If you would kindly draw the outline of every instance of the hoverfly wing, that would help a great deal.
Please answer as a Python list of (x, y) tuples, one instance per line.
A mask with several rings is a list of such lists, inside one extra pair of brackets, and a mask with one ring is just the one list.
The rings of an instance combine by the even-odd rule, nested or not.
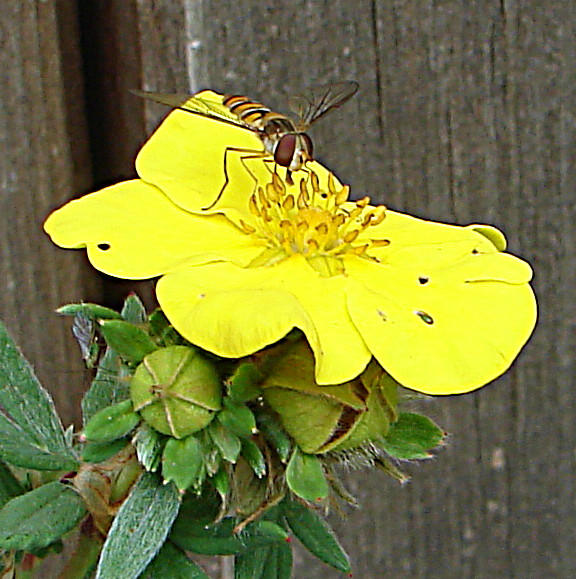
[(172, 107), (178, 109), (208, 117), (210, 117), (239, 126), (246, 127), (246, 124), (242, 122), (239, 118), (228, 111), (228, 109), (219, 103), (211, 101), (200, 96), (181, 93), (161, 93), (131, 89), (132, 93), (139, 97)]
[(291, 109), (298, 116), (298, 130), (304, 130), (311, 124), (332, 110), (339, 107), (352, 97), (358, 91), (359, 85), (356, 81), (343, 81), (340, 82), (314, 86), (301, 95), (296, 96), (289, 98), (289, 105)]

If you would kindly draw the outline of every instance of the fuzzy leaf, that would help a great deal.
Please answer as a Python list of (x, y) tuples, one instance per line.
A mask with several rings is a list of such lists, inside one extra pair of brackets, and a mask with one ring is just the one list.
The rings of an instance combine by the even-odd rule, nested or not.
[(218, 413), (217, 417), (223, 426), (239, 437), (247, 438), (253, 435), (256, 431), (256, 423), (253, 412), (245, 405), (233, 402), (227, 397), (224, 400), (224, 408)]
[(86, 513), (85, 507), (82, 499), (71, 487), (58, 482), (51, 482), (27, 493), (14, 498), (7, 503), (0, 512), (0, 548), (28, 551), (45, 547), (53, 543), (76, 526)]
[(140, 363), (144, 357), (157, 349), (157, 346), (147, 333), (143, 330), (129, 322), (118, 320), (105, 320), (101, 322), (101, 332), (108, 345), (113, 349), (124, 359), (132, 363)]
[(38, 470), (74, 470), (77, 466), (77, 461), (68, 454), (59, 454), (45, 449), (44, 445), (39, 444), (36, 439), (18, 425), (11, 422), (4, 415), (0, 414), (0, 458), (13, 465)]
[(62, 315), (75, 316), (81, 314), (92, 320), (107, 319), (122, 319), (122, 315), (114, 310), (97, 304), (89, 303), (77, 303), (73, 304), (67, 304), (57, 309), (56, 312)]
[(125, 300), (121, 313), (123, 319), (132, 324), (144, 324), (147, 320), (147, 316), (145, 308), (141, 300), (136, 294), (132, 293)]
[(155, 472), (160, 464), (165, 441), (167, 438), (155, 430), (146, 423), (142, 422), (135, 434), (132, 442), (135, 447), (138, 459), (141, 465), (148, 471)]
[(10, 337), (4, 325), (0, 321), (0, 406), (23, 431), (43, 450), (68, 457), (74, 461), (73, 453), (66, 442), (62, 425), (55, 409), (53, 401), (48, 393), (41, 385), (35, 375), (32, 368)]
[(313, 511), (305, 506), (294, 501), (284, 501), (283, 510), (287, 523), (294, 534), (311, 553), (324, 562), (338, 570), (346, 573), (350, 572), (350, 562), (348, 556), (341, 546), (332, 530), (326, 522)]
[(24, 489), (18, 479), (14, 475), (8, 466), (8, 465), (0, 461), (0, 508), (11, 499), (23, 493)]
[(96, 442), (107, 442), (122, 438), (132, 431), (140, 421), (140, 416), (133, 411), (133, 405), (131, 400), (126, 400), (103, 409), (98, 412), (89, 420), (84, 429), (84, 434), (88, 440)]
[(240, 554), (235, 557), (235, 579), (290, 579), (292, 567), (292, 551), (291, 546), (287, 543), (275, 543), (268, 546), (259, 548), (247, 553)]
[(175, 483), (179, 490), (183, 491), (192, 486), (196, 489), (200, 488), (206, 475), (206, 470), (201, 445), (195, 436), (191, 435), (183, 439), (178, 439), (170, 438), (167, 442), (165, 446), (162, 458), (162, 475), (165, 482), (172, 481)]
[(180, 579), (211, 579), (208, 575), (181, 550), (169, 541), (166, 541), (155, 558), (152, 561), (141, 576), (141, 579), (157, 579), (161, 578)]
[(113, 404), (129, 398), (129, 382), (128, 377), (130, 373), (116, 352), (108, 347), (99, 364), (95, 377), (90, 388), (85, 395), (82, 401), (83, 420), (85, 424), (99, 411)]
[(441, 444), (446, 433), (426, 416), (413, 413), (400, 413), (398, 421), (392, 424), (386, 437), (377, 443), (392, 457), (403, 459), (426, 459), (432, 456), (429, 451)]
[(240, 453), (241, 447), (241, 441), (235, 434), (226, 429), (218, 422), (214, 421), (209, 427), (209, 432), (213, 441), (218, 448), (223, 458), (231, 463), (235, 463)]
[(150, 473), (144, 473), (116, 515), (103, 548), (96, 574), (96, 579), (130, 579), (138, 577), (162, 547), (180, 507), (180, 496), (174, 484), (164, 485), (159, 477)]
[(303, 453), (296, 446), (287, 466), (286, 473), (286, 481), (290, 489), (297, 495), (305, 500), (314, 503), (320, 502), (328, 496), (329, 489), (320, 460), (314, 455)]
[(240, 403), (249, 401), (254, 399), (262, 393), (258, 385), (262, 380), (262, 374), (254, 364), (247, 362), (239, 365), (232, 376), (228, 379), (228, 388), (230, 396), (235, 402)]
[(82, 453), (82, 460), (85, 462), (97, 463), (102, 462), (115, 455), (129, 443), (127, 438), (120, 439), (108, 442), (89, 442), (85, 444)]
[(257, 425), (271, 445), (276, 451), (280, 459), (284, 463), (288, 462), (292, 448), (292, 443), (289, 437), (280, 425), (278, 421), (268, 414), (260, 413), (258, 417)]
[(262, 478), (266, 473), (266, 460), (259, 447), (251, 438), (242, 439), (242, 447), (241, 454), (250, 466), (258, 478)]
[(264, 520), (258, 520), (248, 525), (239, 533), (232, 532), (239, 521), (234, 517), (226, 517), (219, 523), (205, 527), (188, 527), (189, 532), (185, 533), (183, 528), (175, 526), (174, 531), (171, 535), (171, 540), (182, 549), (205, 555), (233, 555), (245, 552), (249, 552), (261, 546), (276, 542), (287, 541), (288, 535), (285, 530), (273, 522)]

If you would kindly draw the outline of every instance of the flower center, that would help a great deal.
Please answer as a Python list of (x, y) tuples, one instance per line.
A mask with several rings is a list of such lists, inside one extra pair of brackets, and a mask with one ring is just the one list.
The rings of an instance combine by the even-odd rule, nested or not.
[(350, 188), (346, 185), (338, 189), (330, 173), (326, 190), (321, 189), (317, 175), (310, 170), (309, 179), (301, 179), (298, 196), (288, 192), (283, 181), (276, 173), (272, 174), (272, 181), (266, 185), (265, 191), (261, 186), (251, 197), (249, 203), (250, 212), (256, 218), (250, 226), (242, 221), (241, 226), (245, 232), (266, 240), (268, 248), (250, 265), (256, 266), (269, 265), (295, 254), (302, 254), (314, 268), (327, 275), (341, 274), (340, 259), (344, 254), (370, 257), (366, 253), (370, 247), (388, 245), (388, 240), (373, 240), (362, 234), (371, 227), (379, 224), (385, 219), (386, 211), (384, 206), (369, 206), (369, 196), (352, 203), (347, 201)]

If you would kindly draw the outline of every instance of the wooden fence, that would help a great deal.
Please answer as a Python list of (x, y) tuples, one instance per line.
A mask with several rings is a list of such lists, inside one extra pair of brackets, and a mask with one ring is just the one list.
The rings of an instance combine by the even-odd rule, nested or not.
[[(165, 110), (139, 101), (127, 91), (136, 87), (172, 92), (210, 88), (245, 93), (283, 111), (286, 97), (311, 84), (352, 77), (361, 83), (360, 95), (313, 131), (320, 156), (360, 196), (367, 194), (391, 207), (423, 217), (462, 224), (491, 223), (506, 231), (511, 250), (533, 263), (541, 316), (536, 332), (511, 371), (490, 386), (471, 395), (430, 401), (427, 410), (453, 434), (449, 445), (434, 462), (410, 468), (414, 481), (402, 489), (379, 473), (352, 472), (347, 479), (363, 507), (335, 523), (355, 562), (355, 578), (562, 578), (576, 575), (574, 358), (576, 319), (576, 212), (575, 181), (576, 3), (572, 0), (331, 0), (298, 0), (270, 2), (215, 0), (3, 0), (0, 24), (1, 101), (0, 312), (56, 398), (65, 419), (78, 422), (79, 401), (86, 379), (68, 325), (52, 313), (59, 304), (84, 299), (116, 305), (131, 288), (152, 296), (150, 281), (138, 286), (102, 277), (89, 268), (82, 253), (56, 249), (40, 230), (48, 211), (77, 195), (135, 174), (132, 159)], [(299, 555), (295, 578), (337, 577), (323, 566)]]

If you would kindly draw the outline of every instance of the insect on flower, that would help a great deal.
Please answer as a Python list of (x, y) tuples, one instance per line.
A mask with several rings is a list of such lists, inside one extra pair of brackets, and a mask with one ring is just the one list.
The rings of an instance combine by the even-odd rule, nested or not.
[[(226, 172), (226, 156), (230, 150), (244, 154), (243, 159), (256, 158), (271, 155), (276, 164), (286, 168), (286, 181), (292, 185), (291, 173), (304, 168), (307, 161), (313, 161), (313, 143), (306, 131), (312, 123), (346, 102), (357, 92), (359, 85), (354, 81), (344, 81), (311, 87), (304, 93), (289, 99), (290, 108), (295, 114), (295, 120), (288, 116), (274, 111), (262, 104), (242, 95), (222, 95), (222, 104), (203, 98), (204, 91), (195, 95), (169, 94), (141, 91), (131, 91), (136, 95), (188, 112), (212, 118), (220, 122), (231, 124), (256, 133), (263, 143), (263, 151), (227, 147), (224, 156), (224, 168)], [(210, 209), (220, 198), (224, 187), (214, 202), (204, 209)]]

